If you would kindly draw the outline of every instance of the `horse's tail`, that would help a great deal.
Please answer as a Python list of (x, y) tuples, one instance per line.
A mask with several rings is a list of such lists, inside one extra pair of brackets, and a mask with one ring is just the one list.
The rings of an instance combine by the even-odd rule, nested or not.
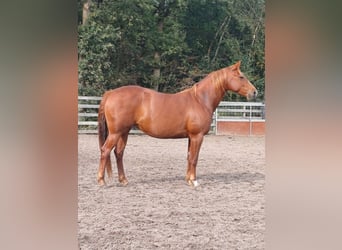
[(99, 145), (100, 149), (104, 144), (108, 135), (108, 131), (105, 114), (104, 110), (105, 98), (104, 96), (100, 104), (98, 112), (98, 127)]
[[(105, 142), (108, 136), (108, 129), (106, 120), (104, 107), (106, 102), (106, 95), (104, 95), (100, 103), (99, 109), (98, 112), (98, 130), (99, 146), (101, 153), (102, 153), (101, 149)], [(111, 177), (112, 179), (112, 168), (111, 164), (110, 153), (106, 162), (105, 168), (110, 179)]]

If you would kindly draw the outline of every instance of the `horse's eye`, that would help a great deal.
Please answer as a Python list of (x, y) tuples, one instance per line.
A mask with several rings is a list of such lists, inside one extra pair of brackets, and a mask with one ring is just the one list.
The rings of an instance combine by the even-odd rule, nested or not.
[(244, 76), (239, 76), (240, 79), (244, 79)]

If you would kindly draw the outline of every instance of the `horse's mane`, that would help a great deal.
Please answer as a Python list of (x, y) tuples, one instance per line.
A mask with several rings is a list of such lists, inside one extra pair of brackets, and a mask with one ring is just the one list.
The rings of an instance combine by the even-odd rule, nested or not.
[(228, 74), (227, 73), (228, 68), (224, 68), (213, 72), (208, 75), (210, 78), (211, 85), (214, 85), (217, 90), (225, 92), (225, 89), (223, 85), (225, 81), (227, 81)]
[(191, 88), (185, 90), (190, 90), (194, 89), (194, 90), (196, 94), (196, 90), (197, 86), (206, 86), (211, 87), (209, 86), (214, 86), (216, 92), (225, 92), (224, 83), (227, 79), (228, 75), (226, 71), (227, 71), (227, 68), (223, 68), (223, 69), (218, 70), (210, 73), (205, 77), (201, 80), (193, 85)]

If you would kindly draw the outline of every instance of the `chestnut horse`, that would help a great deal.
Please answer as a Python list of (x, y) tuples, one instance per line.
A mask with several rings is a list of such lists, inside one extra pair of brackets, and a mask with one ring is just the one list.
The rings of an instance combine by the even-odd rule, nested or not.
[(104, 178), (106, 169), (109, 177), (113, 176), (110, 157), (110, 152), (114, 149), (117, 165), (119, 182), (126, 186), (128, 182), (124, 172), (123, 161), (123, 155), (130, 129), (135, 125), (143, 132), (153, 137), (160, 138), (188, 138), (188, 148), (186, 180), (189, 185), (197, 186), (196, 175), (196, 167), (200, 149), (204, 135), (208, 133), (211, 124), (213, 113), (224, 95), (226, 91), (230, 90), (244, 96), (249, 100), (255, 98), (257, 94), (257, 90), (249, 81), (240, 70), (240, 62), (228, 67), (212, 72), (202, 80), (190, 88), (174, 94), (159, 93), (150, 89), (132, 85), (118, 88), (105, 93), (99, 107), (98, 120), (99, 143), (101, 154), (97, 180), (100, 185), (106, 184)]

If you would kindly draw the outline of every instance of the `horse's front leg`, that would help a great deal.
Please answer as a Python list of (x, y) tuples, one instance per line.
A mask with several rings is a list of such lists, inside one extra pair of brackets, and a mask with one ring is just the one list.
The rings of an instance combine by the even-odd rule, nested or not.
[(188, 184), (195, 187), (199, 185), (196, 179), (196, 168), (198, 160), (200, 148), (202, 144), (203, 139), (203, 135), (201, 134), (197, 134), (195, 135), (191, 135), (189, 136), (188, 147), (188, 165), (186, 177), (186, 180)]

